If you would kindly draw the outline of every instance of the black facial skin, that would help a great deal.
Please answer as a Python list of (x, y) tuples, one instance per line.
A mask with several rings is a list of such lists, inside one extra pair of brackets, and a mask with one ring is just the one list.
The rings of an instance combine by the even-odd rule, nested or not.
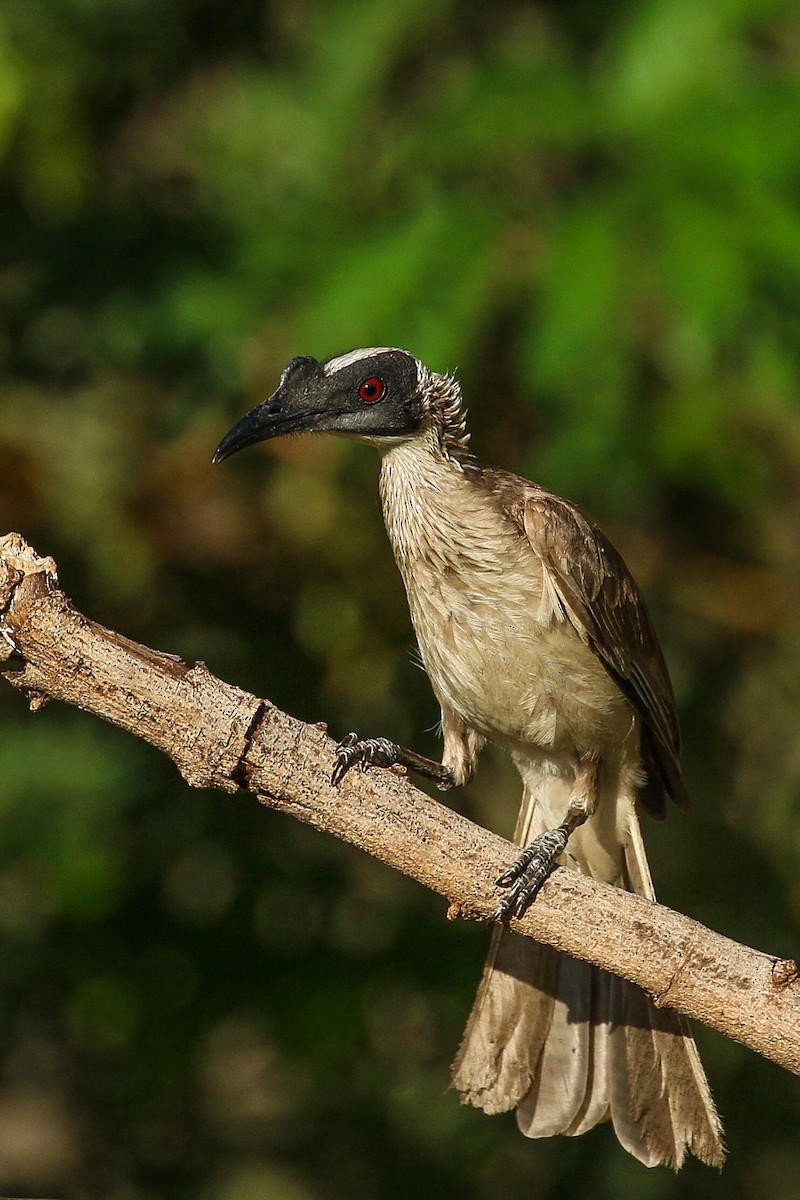
[[(413, 356), (401, 350), (386, 350), (356, 361), (330, 375), (325, 374), (325, 365), (310, 357), (294, 358), (285, 369), (278, 388), (272, 396), (243, 417), (223, 438), (212, 461), (217, 464), (249, 445), (290, 434), (308, 432), (331, 432), (366, 438), (407, 436), (419, 428), (423, 416), (418, 384), (417, 363)], [(380, 380), (384, 390), (379, 400), (371, 403), (361, 397), (359, 390), (364, 381)]]

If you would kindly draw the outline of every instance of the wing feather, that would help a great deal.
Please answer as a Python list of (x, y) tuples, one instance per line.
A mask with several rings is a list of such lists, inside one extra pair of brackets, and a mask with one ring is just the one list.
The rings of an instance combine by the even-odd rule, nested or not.
[(667, 796), (684, 808), (688, 799), (679, 764), (680, 742), (673, 690), (661, 649), (640, 591), (622, 558), (605, 536), (573, 505), (531, 484), (525, 484), (521, 498), (518, 484), (514, 501), (505, 507), (508, 514), (515, 520), (543, 565), (564, 612), (582, 639), (589, 645), (642, 720), (642, 754), (649, 781), (642, 798), (657, 816), (665, 813)]

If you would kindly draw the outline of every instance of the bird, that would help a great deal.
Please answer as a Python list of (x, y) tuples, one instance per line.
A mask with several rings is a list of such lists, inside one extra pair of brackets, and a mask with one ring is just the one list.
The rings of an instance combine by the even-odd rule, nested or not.
[(643, 1164), (680, 1168), (689, 1153), (718, 1168), (725, 1156), (721, 1125), (692, 1035), (683, 1016), (655, 1004), (638, 986), (513, 931), (509, 919), (523, 912), (556, 864), (654, 900), (654, 891), (638, 818), (639, 805), (662, 818), (670, 801), (687, 807), (674, 695), (664, 658), (641, 593), (618, 551), (578, 507), (531, 481), (479, 462), (470, 449), (463, 395), (454, 375), (433, 371), (406, 349), (372, 346), (321, 360), (303, 355), (288, 362), (275, 393), (236, 422), (215, 451), (215, 464), (255, 443), (294, 434), (333, 433), (373, 445), (381, 454), (380, 490), (385, 526), (405, 588), (421, 659), (441, 711), (442, 757), (439, 763), (383, 738), (348, 735), (337, 747), (332, 779), (338, 785), (351, 768), (404, 766), (448, 790), (471, 781), (486, 741), (507, 750), (522, 780), (522, 800), (514, 837), (522, 852), (497, 882), (501, 892), (489, 956), (451, 1075), (462, 1100), (492, 1114), (515, 1109), (519, 1129), (530, 1138), (580, 1134), (609, 1120), (621, 1145)]

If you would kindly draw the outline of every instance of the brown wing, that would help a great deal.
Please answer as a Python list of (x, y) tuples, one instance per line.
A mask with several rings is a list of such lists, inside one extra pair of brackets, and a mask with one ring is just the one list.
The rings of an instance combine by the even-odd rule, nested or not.
[(642, 754), (649, 782), (641, 798), (656, 815), (665, 815), (668, 796), (681, 807), (687, 807), (688, 799), (679, 764), (680, 741), (673, 690), (658, 640), (639, 590), (619, 553), (596, 527), (566, 501), (529, 485), (522, 504), (516, 503), (510, 511), (544, 565), (564, 611), (580, 636), (588, 643), (642, 720)]

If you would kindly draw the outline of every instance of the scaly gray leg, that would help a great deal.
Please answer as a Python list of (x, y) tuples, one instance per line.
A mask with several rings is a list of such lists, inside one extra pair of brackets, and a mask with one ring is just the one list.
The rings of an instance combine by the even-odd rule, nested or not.
[(521, 916), (533, 901), (542, 885), (555, 866), (557, 858), (565, 851), (570, 835), (591, 816), (596, 808), (600, 764), (595, 760), (585, 760), (578, 771), (564, 822), (556, 828), (537, 835), (503, 874), (496, 881), (496, 886), (509, 889), (498, 904), (493, 915), (495, 922)]
[(333, 785), (337, 787), (348, 771), (357, 764), (363, 769), (372, 766), (387, 768), (398, 765), (434, 781), (441, 790), (448, 790), (456, 785), (450, 768), (402, 747), (385, 738), (359, 739), (355, 733), (350, 733), (337, 745), (332, 778)]

